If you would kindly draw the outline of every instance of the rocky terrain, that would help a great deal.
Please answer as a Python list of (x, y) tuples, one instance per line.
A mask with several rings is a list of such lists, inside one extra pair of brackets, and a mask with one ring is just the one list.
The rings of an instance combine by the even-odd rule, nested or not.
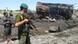
[[(41, 20), (36, 21), (38, 20), (34, 21), (33, 22), (37, 28), (38, 29), (33, 29), (35, 30), (30, 33), (31, 44), (78, 44), (78, 19), (77, 21), (78, 18), (74, 18), (73, 20), (67, 20), (69, 21), (62, 20), (58, 20), (54, 22), (51, 22), (45, 19)], [(3, 37), (3, 31), (4, 29), (2, 25), (0, 25), (0, 44), (5, 44), (5, 41), (1, 41)], [(19, 31), (15, 28), (13, 28), (12, 31), (12, 38), (17, 38), (17, 33)], [(18, 40), (14, 40), (16, 41), (10, 41), (10, 43), (8, 44), (18, 44)], [(60, 31), (59, 32), (59, 30), (60, 30)]]
[[(42, 35), (40, 35), (30, 36), (31, 40), (31, 44), (78, 44), (78, 26), (75, 27), (71, 29), (66, 30), (61, 32), (53, 33), (49, 33)], [(17, 44), (18, 42), (18, 40), (14, 40), (16, 41), (12, 41), (9, 43), (13, 44)], [(6, 42), (1, 42), (0, 44), (4, 44)]]
[(75, 27), (69, 30), (66, 30), (62, 32), (54, 33), (50, 33), (43, 35), (32, 36), (31, 39), (31, 43), (34, 44), (78, 44), (78, 27)]

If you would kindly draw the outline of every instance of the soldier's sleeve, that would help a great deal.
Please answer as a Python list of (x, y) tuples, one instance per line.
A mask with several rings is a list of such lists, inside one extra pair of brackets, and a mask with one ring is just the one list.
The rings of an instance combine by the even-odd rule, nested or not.
[(21, 21), (20, 20), (20, 15), (16, 15), (15, 20), (17, 22)]

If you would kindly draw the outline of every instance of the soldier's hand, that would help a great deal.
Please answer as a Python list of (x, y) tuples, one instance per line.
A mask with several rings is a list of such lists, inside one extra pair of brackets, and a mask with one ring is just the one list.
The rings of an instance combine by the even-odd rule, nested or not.
[(28, 22), (28, 19), (24, 19), (24, 22)]

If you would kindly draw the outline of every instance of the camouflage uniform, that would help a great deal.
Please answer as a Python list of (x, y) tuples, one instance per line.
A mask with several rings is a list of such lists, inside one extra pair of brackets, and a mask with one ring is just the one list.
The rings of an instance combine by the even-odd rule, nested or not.
[(11, 29), (12, 25), (11, 19), (12, 20), (9, 16), (4, 16), (3, 19), (4, 31), (4, 36), (7, 40), (9, 38), (11, 34), (11, 31), (12, 27)]
[[(29, 33), (29, 25), (28, 27), (27, 23), (23, 23), (22, 25), (18, 26), (18, 34), (19, 44), (30, 44), (30, 40)], [(23, 14), (19, 14), (17, 15), (16, 16), (16, 22), (19, 22), (25, 19), (25, 16)], [(22, 15), (22, 19), (21, 17)]]

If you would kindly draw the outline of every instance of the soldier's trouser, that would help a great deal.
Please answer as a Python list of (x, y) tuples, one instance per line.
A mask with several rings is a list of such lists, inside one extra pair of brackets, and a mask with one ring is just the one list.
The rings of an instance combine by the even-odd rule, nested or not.
[(6, 39), (10, 38), (11, 34), (11, 27), (7, 27), (5, 28), (4, 29), (4, 39)]
[(30, 38), (28, 33), (22, 33), (19, 40), (19, 44), (30, 44)]

